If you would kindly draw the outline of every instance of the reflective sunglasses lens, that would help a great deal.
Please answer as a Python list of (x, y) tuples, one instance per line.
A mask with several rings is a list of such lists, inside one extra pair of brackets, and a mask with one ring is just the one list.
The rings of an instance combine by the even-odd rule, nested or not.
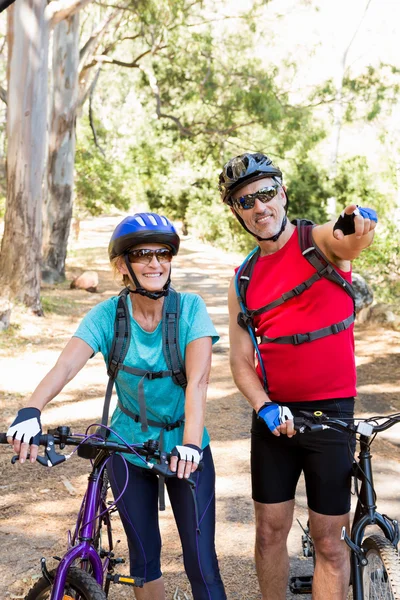
[(172, 251), (167, 249), (160, 249), (155, 252), (158, 262), (162, 264), (162, 263), (171, 262), (172, 260), (173, 254), (172, 256)]
[(172, 261), (172, 252), (166, 248), (157, 250), (144, 249), (134, 250), (128, 253), (128, 258), (130, 263), (150, 264), (155, 255), (160, 264)]
[(249, 194), (241, 197), (237, 199), (233, 199), (232, 201), (235, 208), (242, 209), (246, 210), (254, 208), (255, 202), (258, 198), (262, 203), (266, 203), (271, 200), (277, 195), (279, 186), (272, 186), (267, 188), (263, 188), (257, 192), (253, 194)]

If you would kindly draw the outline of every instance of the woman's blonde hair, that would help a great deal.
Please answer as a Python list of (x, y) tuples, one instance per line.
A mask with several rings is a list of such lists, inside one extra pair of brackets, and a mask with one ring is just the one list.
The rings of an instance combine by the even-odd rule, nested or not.
[(122, 275), (118, 268), (121, 262), (121, 259), (123, 262), (123, 255), (119, 255), (110, 260), (110, 264), (113, 272), (114, 278), (114, 280), (117, 280), (120, 276), (123, 279), (119, 281), (120, 285), (127, 287), (132, 283), (128, 276), (129, 275)]

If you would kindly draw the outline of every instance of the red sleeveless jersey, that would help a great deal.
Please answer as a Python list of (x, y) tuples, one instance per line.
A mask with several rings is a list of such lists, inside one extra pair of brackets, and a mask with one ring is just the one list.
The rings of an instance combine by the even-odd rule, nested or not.
[[(310, 342), (298, 345), (270, 343), (260, 345), (261, 356), (265, 367), (271, 400), (281, 402), (296, 402), (351, 397), (356, 396), (356, 370), (355, 366), (353, 324), (347, 330)], [(353, 311), (353, 302), (349, 295), (338, 285), (322, 277), (307, 290), (275, 308), (254, 318), (254, 322), (257, 336), (267, 336), (271, 338), (309, 332), (335, 324), (349, 317)], [(302, 255), (298, 240), (297, 228), (284, 247), (275, 253), (257, 258), (247, 291), (246, 303), (248, 308), (252, 310), (260, 308), (273, 301), (303, 282), (315, 273), (315, 269)], [(336, 268), (342, 277), (351, 283), (351, 272), (344, 272)], [(257, 371), (259, 378), (263, 381), (261, 370), (258, 364)]]

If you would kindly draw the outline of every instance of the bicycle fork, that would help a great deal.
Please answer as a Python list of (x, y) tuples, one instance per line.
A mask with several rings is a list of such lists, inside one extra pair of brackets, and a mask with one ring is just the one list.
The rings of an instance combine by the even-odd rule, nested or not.
[(92, 576), (101, 587), (103, 583), (103, 571), (101, 559), (92, 544), (95, 528), (96, 510), (99, 503), (100, 490), (99, 489), (99, 474), (93, 471), (89, 477), (89, 481), (82, 514), (82, 526), (79, 532), (78, 539), (79, 543), (70, 548), (61, 560), (57, 568), (51, 593), (50, 600), (62, 600), (66, 584), (68, 570), (77, 559), (89, 561), (92, 569)]

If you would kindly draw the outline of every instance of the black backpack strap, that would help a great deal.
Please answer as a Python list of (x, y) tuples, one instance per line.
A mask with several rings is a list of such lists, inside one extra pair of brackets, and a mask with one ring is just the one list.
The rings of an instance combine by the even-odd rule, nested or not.
[(343, 278), (337, 271), (315, 242), (312, 233), (312, 231), (315, 226), (311, 221), (305, 220), (296, 220), (298, 231), (300, 249), (304, 257), (316, 270), (319, 275), (337, 284), (355, 301), (355, 294), (352, 285)]
[(168, 367), (172, 372), (172, 377), (175, 384), (181, 386), (184, 390), (187, 385), (186, 373), (185, 372), (184, 363), (180, 349), (179, 342), (180, 297), (180, 295), (174, 289), (170, 288), (168, 295), (164, 301), (163, 310), (163, 314), (162, 343), (164, 356)]
[(337, 334), (348, 329), (354, 322), (355, 318), (353, 312), (348, 318), (338, 323), (307, 333), (302, 333), (285, 336), (281, 336), (274, 338), (270, 338), (266, 336), (260, 336), (260, 344), (273, 343), (299, 345), (306, 342), (311, 342), (328, 336), (333, 334)]
[(104, 428), (108, 426), (109, 408), (115, 380), (128, 350), (130, 341), (131, 332), (128, 305), (127, 304), (127, 298), (129, 291), (126, 287), (120, 294), (118, 299), (115, 319), (114, 324), (114, 335), (110, 355), (107, 373), (110, 378), (107, 385), (101, 423), (104, 427), (100, 427), (100, 435), (105, 439), (108, 431)]
[(260, 254), (260, 248), (258, 248), (246, 263), (239, 268), (237, 275), (237, 282), (238, 298), (239, 304), (242, 309), (242, 311), (238, 313), (237, 322), (242, 328), (246, 330), (250, 327), (254, 330), (253, 318), (254, 312), (247, 308), (246, 297), (248, 287), (258, 258)]

